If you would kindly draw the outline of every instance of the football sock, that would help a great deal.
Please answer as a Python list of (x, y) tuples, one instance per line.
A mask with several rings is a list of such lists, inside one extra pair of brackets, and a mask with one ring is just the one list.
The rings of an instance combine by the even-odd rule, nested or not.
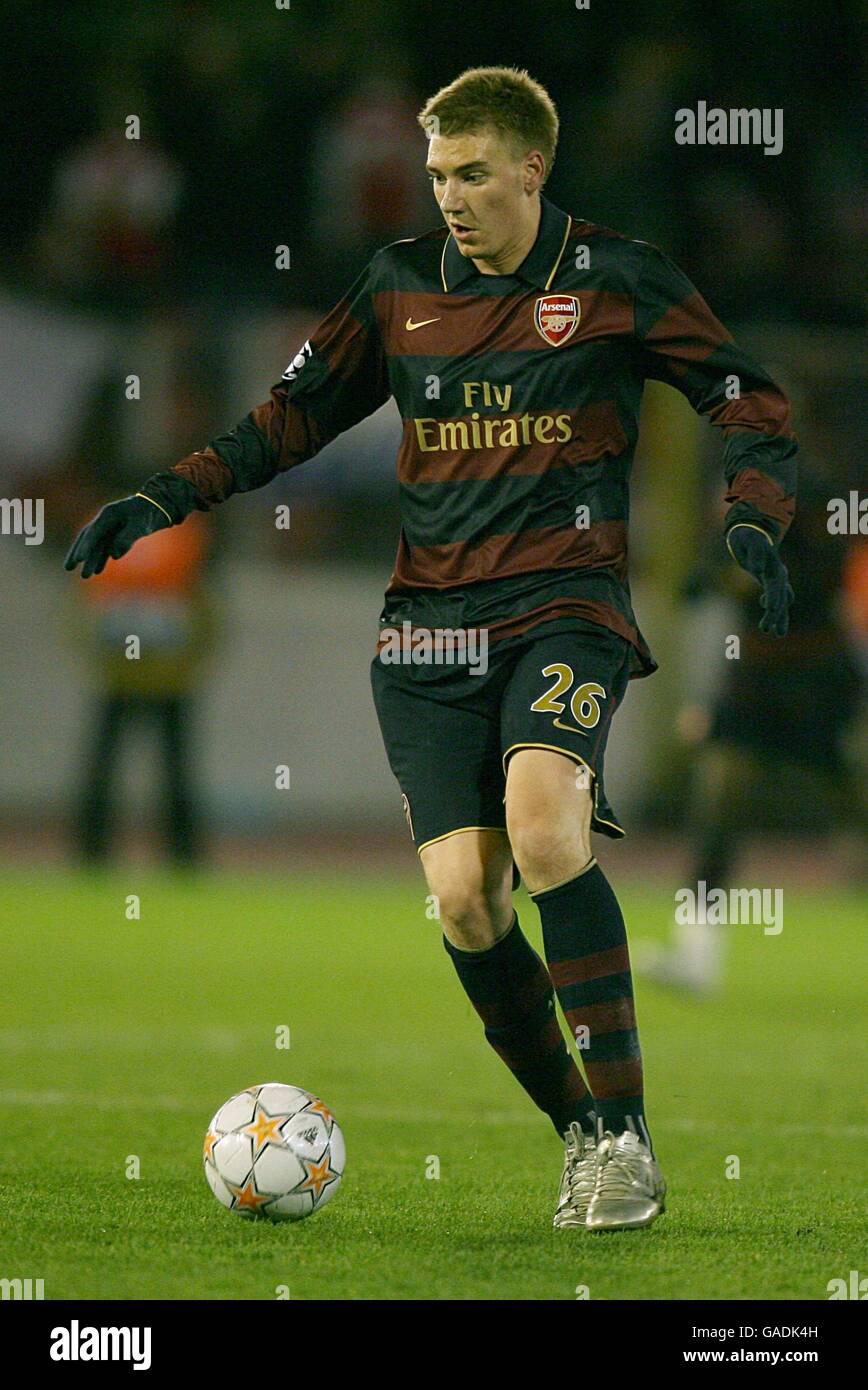
[(555, 1011), (554, 989), (546, 968), (524, 936), (516, 917), (510, 930), (492, 947), (482, 951), (468, 951), (458, 948), (443, 935), (445, 949), (453, 960), (460, 982), (484, 1025), (485, 1037), (537, 1106), (549, 1116), (561, 1137), (572, 1122), (578, 1121), (586, 1132), (593, 1133), (595, 1120), (594, 1101), (565, 1043)]
[(614, 892), (594, 859), (583, 871), (565, 883), (531, 894), (540, 912), (547, 964), (564, 1014), (579, 1049), (595, 1103), (598, 1137), (607, 1129), (618, 1135), (630, 1129), (651, 1148), (644, 1112), (642, 1063), (635, 1017), (632, 982), (624, 920)]

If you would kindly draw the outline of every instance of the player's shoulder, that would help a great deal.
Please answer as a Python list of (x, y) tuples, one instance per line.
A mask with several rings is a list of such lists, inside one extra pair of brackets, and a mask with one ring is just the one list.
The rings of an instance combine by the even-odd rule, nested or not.
[(409, 274), (413, 275), (438, 273), (445, 243), (450, 233), (445, 226), (439, 226), (413, 237), (400, 239), (385, 246), (375, 253), (370, 264), (372, 288), (386, 288)]
[(668, 259), (665, 253), (655, 244), (585, 218), (572, 215), (563, 256), (565, 267), (573, 266), (577, 272), (596, 274), (606, 282), (606, 287), (632, 294), (644, 270), (650, 263)]

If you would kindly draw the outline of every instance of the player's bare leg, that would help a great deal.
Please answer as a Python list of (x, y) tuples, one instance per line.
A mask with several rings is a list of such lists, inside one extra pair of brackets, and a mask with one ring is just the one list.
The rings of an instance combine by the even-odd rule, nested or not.
[(579, 874), (591, 862), (591, 827), (592, 793), (584, 784), (583, 768), (564, 754), (546, 749), (518, 749), (511, 757), (508, 764), (506, 793), (507, 825), (513, 853), (529, 893), (542, 892)]
[[(586, 1209), (587, 1229), (620, 1229), (650, 1224), (663, 1209), (665, 1184), (654, 1157), (644, 1114), (643, 1081), (624, 922), (614, 894), (591, 853), (590, 837), (593, 799), (580, 765), (564, 754), (546, 749), (517, 749), (509, 759), (506, 796), (507, 824), (515, 860), (540, 911), (548, 966), (567, 1022), (580, 1047), (597, 1114), (598, 1141), (593, 1159), (594, 1190), (588, 1200), (586, 1182), (576, 1181), (576, 1212)], [(572, 1162), (587, 1164), (588, 1159), (576, 1149)], [(568, 1145), (564, 1177), (572, 1160)]]
[(507, 835), (499, 830), (469, 829), (432, 842), (421, 849), (420, 857), (430, 892), (436, 897), (441, 928), (449, 941), (461, 950), (480, 952), (490, 948), (510, 930), (514, 915), (511, 896), (512, 888), (513, 858)]
[[(525, 939), (512, 905), (513, 854), (505, 831), (470, 829), (433, 842), (421, 849), (420, 856), (431, 893), (437, 897), (445, 947), (453, 962), (460, 981), (484, 1025), (486, 1038), (537, 1106), (547, 1114), (572, 1153), (594, 1142), (594, 1104), (580, 1071), (565, 1044), (556, 1015), (554, 992), (546, 967)], [(572, 1208), (578, 1195), (572, 1165), (566, 1191)], [(579, 1224), (583, 1225), (593, 1186), (585, 1183), (584, 1209)]]

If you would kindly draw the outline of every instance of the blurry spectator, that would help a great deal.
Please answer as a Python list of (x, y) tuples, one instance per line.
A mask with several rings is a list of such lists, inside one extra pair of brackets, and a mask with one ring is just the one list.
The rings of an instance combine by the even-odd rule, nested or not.
[[(202, 836), (193, 776), (192, 742), (197, 714), (196, 696), (215, 637), (214, 608), (203, 579), (210, 528), (207, 519), (197, 512), (181, 527), (162, 530), (143, 540), (121, 561), (110, 561), (102, 574), (75, 588), (76, 613), (73, 620), (77, 649), (86, 655), (96, 689), (82, 777), (83, 794), (76, 794), (77, 838), (85, 860), (98, 863), (109, 857), (111, 831), (116, 825), (113, 784), (124, 736), (134, 724), (148, 724), (161, 745), (164, 837), (169, 854), (177, 864), (191, 864), (201, 856)], [(129, 656), (130, 637), (139, 639), (140, 654)]]
[[(55, 170), (47, 220), (39, 234), (37, 251), (42, 273), (69, 299), (118, 312), (152, 303), (156, 294), (164, 285), (171, 261), (170, 236), (182, 184), (177, 164), (154, 142), (142, 93), (126, 89), (119, 79), (104, 79), (98, 98), (100, 121), (95, 135), (66, 153)], [(140, 120), (140, 138), (128, 138), (128, 117)]]
[(420, 104), (401, 79), (398, 56), (393, 71), (382, 71), (383, 59), (379, 54), (375, 72), (370, 72), (322, 127), (315, 139), (312, 160), (313, 182), (313, 224), (315, 245), (329, 257), (325, 274), (337, 283), (347, 284), (378, 249), (393, 240), (417, 234), (439, 223), (440, 217), (425, 174), (425, 141), (414, 120)]
[[(868, 796), (863, 768), (856, 765), (847, 740), (865, 705), (864, 661), (857, 657), (859, 638), (849, 625), (844, 583), (859, 589), (862, 560), (848, 538), (829, 534), (827, 503), (843, 486), (806, 461), (802, 465), (798, 508), (782, 551), (796, 596), (788, 635), (783, 640), (756, 630), (758, 587), (722, 560), (716, 574), (706, 567), (692, 579), (690, 597), (697, 599), (720, 583), (738, 586), (740, 649), (739, 659), (728, 660), (710, 709), (684, 708), (678, 721), (683, 737), (697, 746), (688, 822), (694, 858), (687, 881), (706, 884), (708, 892), (731, 887), (740, 849), (753, 833), (755, 812), (788, 771), (795, 771), (806, 796), (820, 798), (824, 822), (831, 831), (855, 836), (858, 877), (868, 871)], [(672, 945), (661, 950), (651, 943), (638, 943), (638, 967), (660, 982), (700, 992), (715, 990), (721, 982), (723, 928), (701, 922), (676, 926)]]

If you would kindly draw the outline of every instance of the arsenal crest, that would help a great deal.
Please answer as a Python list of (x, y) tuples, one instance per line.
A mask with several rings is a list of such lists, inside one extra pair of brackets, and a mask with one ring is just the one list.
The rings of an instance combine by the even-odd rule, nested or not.
[(537, 330), (545, 341), (553, 346), (563, 345), (574, 333), (579, 324), (581, 311), (578, 298), (571, 295), (554, 295), (540, 298), (536, 301), (534, 312), (534, 322)]

